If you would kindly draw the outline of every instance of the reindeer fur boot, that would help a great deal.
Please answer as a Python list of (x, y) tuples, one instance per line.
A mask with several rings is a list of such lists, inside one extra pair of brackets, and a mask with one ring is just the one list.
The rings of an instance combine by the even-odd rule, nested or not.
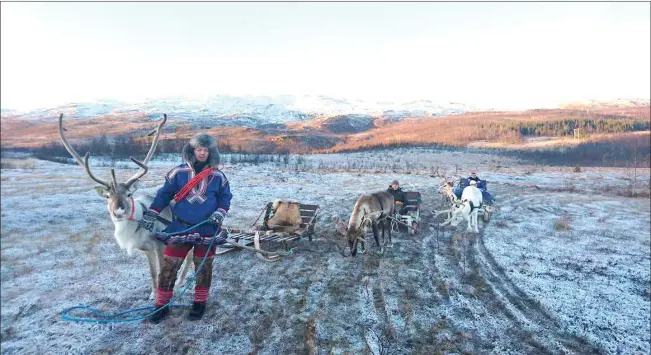
[(193, 302), (192, 307), (188, 315), (188, 319), (192, 321), (198, 320), (202, 318), (205, 312), (206, 306), (206, 302), (201, 303), (199, 302)]
[[(156, 306), (155, 311), (168, 304), (173, 296), (173, 289), (176, 279), (176, 275), (184, 260), (184, 258), (174, 257), (164, 255), (158, 280), (158, 284)], [(154, 314), (148, 318), (149, 322), (157, 324), (169, 315), (170, 311), (169, 307), (165, 307), (165, 308)]]
[[(188, 319), (193, 320), (198, 320), (202, 318), (205, 312), (206, 304), (212, 279), (213, 265), (214, 257), (207, 257), (202, 267), (197, 275), (196, 280), (194, 301), (191, 310), (188, 315)], [(195, 266), (195, 270), (197, 270), (203, 259), (203, 257), (194, 256), (193, 261)]]
[[(168, 316), (170, 311), (169, 307), (166, 307), (149, 317), (148, 320), (150, 323), (157, 324), (159, 323)], [(156, 306), (155, 311), (158, 310), (165, 306)]]

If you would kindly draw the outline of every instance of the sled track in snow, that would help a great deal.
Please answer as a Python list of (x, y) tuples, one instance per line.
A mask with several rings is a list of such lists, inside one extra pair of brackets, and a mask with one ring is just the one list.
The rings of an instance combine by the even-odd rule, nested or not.
[[(442, 219), (433, 220), (431, 212), (423, 211), (423, 223), (432, 226), (433, 231), (422, 239), (424, 269), (438, 273), (438, 279), (451, 283), (449, 288), (440, 286), (435, 289), (441, 296), (441, 302), (446, 305), (445, 310), (459, 327), (471, 333), (470, 337), (475, 341), (474, 352), (496, 351), (494, 339), (500, 339), (499, 343), (506, 348), (498, 351), (511, 351), (530, 354), (597, 354), (605, 352), (584, 340), (585, 339), (570, 333), (559, 324), (556, 319), (544, 310), (539, 302), (528, 296), (525, 292), (512, 282), (496, 261), (484, 243), (484, 230), (496, 222), (480, 223), (480, 234), (465, 233), (465, 221), (460, 226), (464, 233), (447, 230), (441, 233), (437, 225)], [(511, 204), (514, 210), (527, 207), (522, 205), (531, 203), (531, 199), (524, 201), (512, 198), (500, 200), (501, 205)], [(434, 282), (429, 282), (428, 287), (435, 288)], [(541, 199), (545, 197), (541, 194), (532, 198)], [(436, 233), (440, 233), (438, 243), (437, 249)], [(492, 219), (499, 219), (501, 215), (495, 214)]]
[(588, 343), (585, 339), (569, 333), (549, 314), (543, 309), (540, 303), (530, 297), (510, 280), (503, 270), (496, 262), (484, 244), (484, 234), (480, 232), (477, 242), (473, 243), (473, 247), (468, 254), (469, 263), (474, 272), (481, 276), (489, 287), (491, 292), (496, 296), (496, 300), (504, 304), (504, 308), (513, 314), (518, 323), (525, 328), (535, 332), (538, 338), (537, 342), (553, 354), (563, 353), (586, 354), (597, 354), (603, 352)]

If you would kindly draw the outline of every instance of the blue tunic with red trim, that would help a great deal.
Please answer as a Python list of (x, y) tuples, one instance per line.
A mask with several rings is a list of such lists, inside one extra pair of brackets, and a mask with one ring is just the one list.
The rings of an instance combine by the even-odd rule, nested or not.
[[(172, 209), (174, 216), (173, 222), (163, 231), (174, 235), (168, 236), (157, 235), (157, 238), (166, 243), (177, 244), (209, 244), (216, 231), (215, 225), (207, 223), (182, 233), (193, 225), (197, 224), (209, 218), (217, 209), (221, 209), (226, 215), (230, 207), (232, 196), (228, 180), (222, 171), (213, 168), (213, 171), (190, 191), (185, 198), (176, 203)], [(174, 197), (196, 174), (192, 166), (188, 162), (171, 169), (166, 176), (164, 186), (159, 189), (153, 202), (151, 208), (157, 211), (162, 211)]]

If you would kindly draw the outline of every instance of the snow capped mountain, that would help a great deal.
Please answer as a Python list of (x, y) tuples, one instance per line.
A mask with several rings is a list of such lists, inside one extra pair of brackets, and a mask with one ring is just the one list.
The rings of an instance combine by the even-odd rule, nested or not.
[(91, 103), (73, 103), (60, 106), (29, 111), (2, 110), (2, 116), (26, 119), (53, 120), (58, 118), (59, 113), (63, 113), (68, 119), (79, 118), (89, 118), (106, 115), (141, 114), (155, 118), (166, 112), (170, 118), (184, 119), (198, 123), (211, 125), (256, 127), (262, 125), (303, 121), (322, 116), (332, 116), (353, 114), (377, 116), (436, 116), (473, 111), (477, 108), (455, 103), (438, 103), (427, 100), (414, 101), (402, 103), (354, 100), (321, 96), (297, 96), (285, 95), (272, 97), (264, 96), (235, 96), (219, 95), (202, 98), (173, 97), (148, 100), (136, 103), (127, 103), (114, 100), (103, 100)]
[(432, 115), (436, 116), (477, 110), (477, 108), (457, 103), (438, 103), (428, 100), (423, 100), (400, 103), (396, 102), (378, 101), (356, 100), (341, 99), (322, 96), (302, 96), (296, 98), (290, 106), (291, 108), (305, 112), (312, 112), (329, 115), (361, 114), (366, 115), (419, 115), (428, 116)]
[(597, 99), (569, 102), (564, 102), (558, 106), (562, 108), (573, 109), (598, 108), (620, 108), (640, 106), (649, 106), (651, 103), (650, 99), (634, 98), (619, 98), (612, 100), (595, 100)]

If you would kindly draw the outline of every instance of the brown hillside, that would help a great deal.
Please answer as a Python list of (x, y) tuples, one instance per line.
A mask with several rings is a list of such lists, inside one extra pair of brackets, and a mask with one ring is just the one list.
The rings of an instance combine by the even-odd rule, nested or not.
[[(443, 117), (407, 118), (397, 123), (386, 117), (364, 118), (353, 115), (317, 118), (306, 122), (298, 122), (255, 129), (240, 127), (215, 127), (201, 130), (213, 134), (222, 145), (226, 145), (236, 151), (273, 153), (282, 152), (296, 153), (329, 152), (393, 145), (437, 144), (455, 146), (467, 146), (479, 142), (495, 144), (499, 143), (501, 147), (529, 142), (537, 137), (571, 137), (574, 127), (583, 128), (586, 138), (635, 131), (648, 131), (651, 126), (651, 113), (649, 105), (634, 107), (610, 107), (583, 109), (542, 109), (513, 112), (474, 112)], [(105, 116), (92, 119), (65, 119), (69, 139), (79, 142), (101, 135), (142, 137), (155, 126), (155, 122), (141, 115)], [(3, 148), (32, 147), (59, 142), (57, 122), (43, 122), (2, 117), (1, 142)], [(186, 139), (199, 130), (191, 129), (189, 121), (177, 120), (170, 116), (162, 139)], [(362, 126), (351, 127), (356, 122)]]

